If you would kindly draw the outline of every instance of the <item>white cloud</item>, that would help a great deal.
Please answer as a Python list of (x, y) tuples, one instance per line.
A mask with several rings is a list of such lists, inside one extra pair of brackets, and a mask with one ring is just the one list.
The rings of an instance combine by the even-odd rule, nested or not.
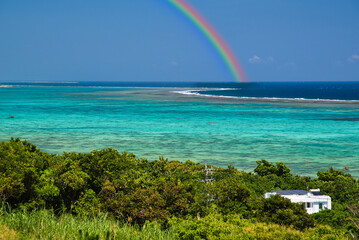
[(249, 62), (252, 63), (261, 63), (262, 61), (263, 60), (259, 57), (255, 55), (251, 58), (249, 58)]
[(275, 59), (272, 57), (262, 58), (256, 55), (255, 55), (251, 58), (249, 58), (249, 62), (251, 63), (258, 64), (260, 63), (265, 64), (270, 64), (275, 62)]
[(177, 66), (178, 64), (178, 62), (174, 61), (169, 62), (172, 64), (170, 65)]
[(354, 54), (346, 60), (350, 61), (348, 62), (353, 62), (357, 60), (359, 60), (359, 55), (358, 54)]
[(273, 57), (268, 57), (266, 63), (273, 63), (275, 60)]
[(338, 65), (342, 65), (342, 62), (338, 60), (337, 60), (333, 62), (335, 63), (333, 64)]
[(284, 66), (289, 67), (293, 67), (297, 65), (292, 61), (290, 62), (289, 62), (285, 64), (284, 65)]

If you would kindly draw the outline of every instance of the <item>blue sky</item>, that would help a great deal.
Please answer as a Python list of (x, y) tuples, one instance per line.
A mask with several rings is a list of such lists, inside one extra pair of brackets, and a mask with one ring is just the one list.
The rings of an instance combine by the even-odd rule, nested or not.
[[(45, 0), (0, 0), (0, 81), (157, 81), (191, 81), (214, 82), (233, 81), (231, 74), (216, 51), (194, 25), (165, 0), (80, 0), (49, 1)], [(359, 81), (359, 0), (296, 0), (186, 0), (213, 26), (226, 42), (240, 62), (250, 81)]]

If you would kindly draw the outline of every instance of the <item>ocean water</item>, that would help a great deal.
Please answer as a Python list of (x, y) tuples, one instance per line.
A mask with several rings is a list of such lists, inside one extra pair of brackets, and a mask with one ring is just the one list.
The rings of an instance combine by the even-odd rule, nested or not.
[(68, 82), (66, 83), (7, 83), (15, 86), (10, 88), (0, 88), (0, 141), (5, 141), (12, 137), (17, 137), (28, 140), (37, 145), (40, 149), (51, 153), (74, 152), (83, 152), (110, 147), (123, 151), (133, 152), (139, 157), (155, 160), (160, 156), (173, 160), (185, 161), (189, 159), (196, 162), (207, 163), (225, 167), (229, 164), (247, 171), (253, 171), (257, 160), (265, 159), (272, 162), (283, 162), (292, 168), (292, 173), (313, 176), (319, 171), (325, 171), (331, 166), (338, 169), (349, 167), (349, 173), (359, 178), (359, 82), (329, 83), (259, 83), (243, 84), (221, 83), (212, 84), (196, 83), (138, 83)]

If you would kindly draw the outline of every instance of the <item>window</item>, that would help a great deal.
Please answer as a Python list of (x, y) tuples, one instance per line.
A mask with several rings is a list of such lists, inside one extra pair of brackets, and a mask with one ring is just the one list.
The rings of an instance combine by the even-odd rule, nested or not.
[(323, 209), (323, 203), (319, 203), (319, 209)]
[(311, 202), (307, 202), (306, 204), (306, 208), (312, 208), (312, 203)]

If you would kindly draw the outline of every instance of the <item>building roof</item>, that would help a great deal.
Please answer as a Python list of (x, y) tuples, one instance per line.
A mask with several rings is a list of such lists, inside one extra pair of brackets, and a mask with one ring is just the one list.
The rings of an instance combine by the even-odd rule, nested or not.
[(322, 196), (323, 194), (319, 191), (311, 191), (309, 192), (316, 196)]
[(281, 195), (307, 195), (308, 193), (307, 191), (303, 190), (275, 190), (277, 191), (272, 191)]

